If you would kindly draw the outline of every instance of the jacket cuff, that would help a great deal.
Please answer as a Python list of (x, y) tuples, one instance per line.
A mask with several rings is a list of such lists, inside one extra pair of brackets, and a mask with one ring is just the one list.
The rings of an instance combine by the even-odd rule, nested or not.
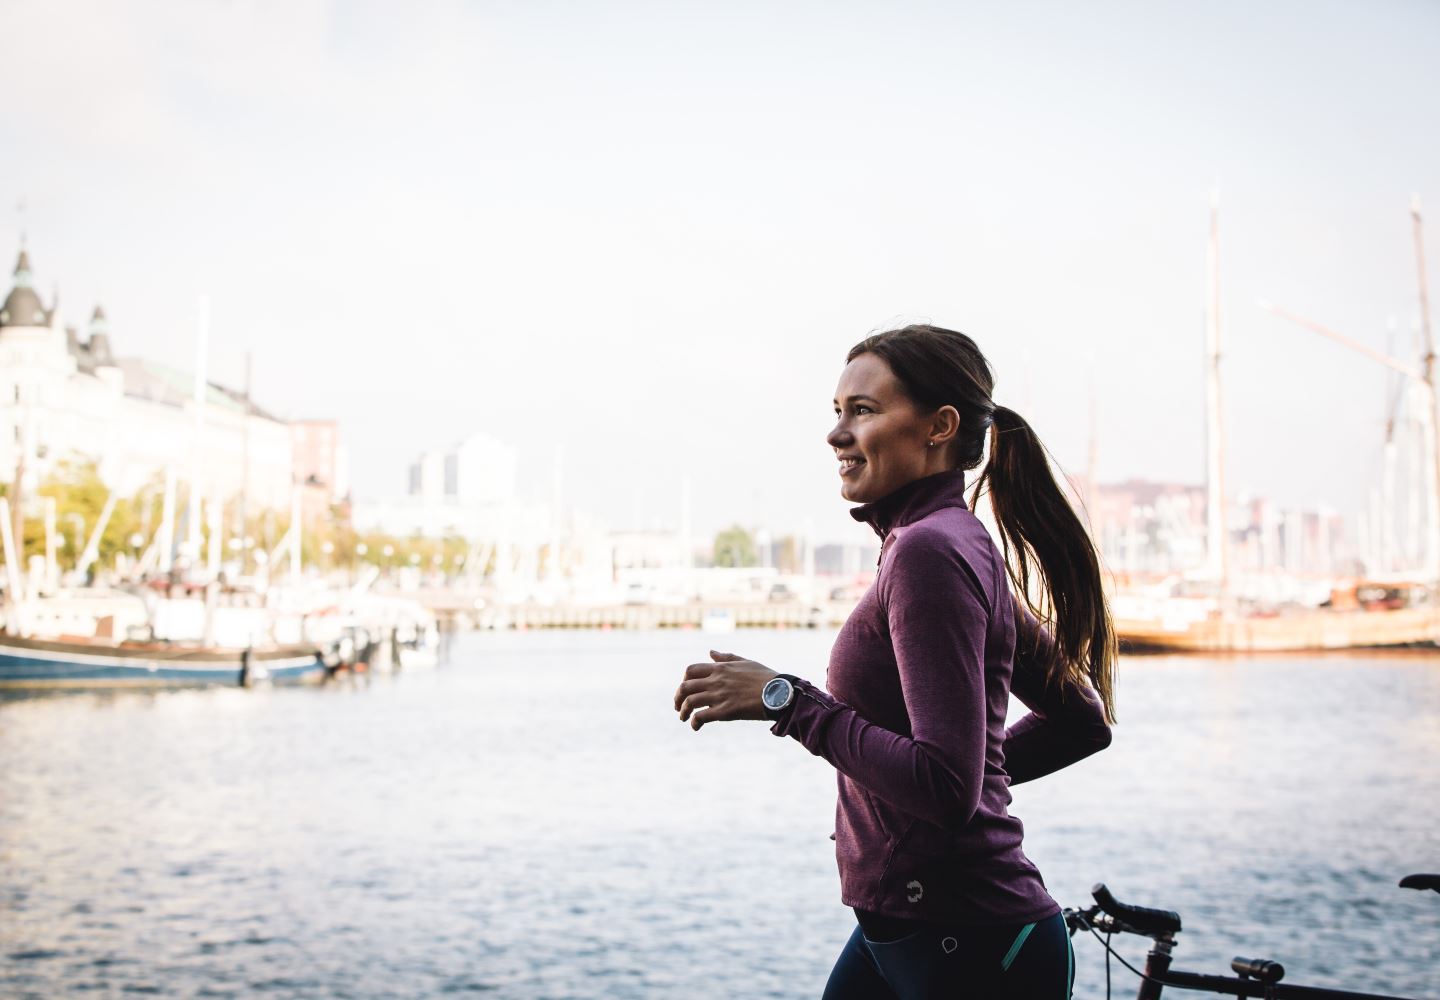
[(799, 679), (795, 684), (795, 699), (785, 715), (770, 726), (772, 734), (779, 737), (794, 737), (812, 752), (816, 752), (825, 724), (839, 704), (831, 695), (807, 681)]

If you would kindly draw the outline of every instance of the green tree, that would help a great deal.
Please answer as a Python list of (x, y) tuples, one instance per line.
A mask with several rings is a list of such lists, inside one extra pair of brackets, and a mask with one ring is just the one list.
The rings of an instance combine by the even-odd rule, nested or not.
[[(24, 549), (26, 556), (45, 552), (45, 521), (40, 504), (53, 501), (55, 508), (55, 527), (57, 538), (57, 559), (62, 568), (75, 567), (111, 492), (100, 478), (95, 462), (88, 460), (61, 460), (36, 490), (40, 501), (26, 502), (27, 514), (24, 520)], [(138, 524), (140, 504), (137, 498), (118, 499), (100, 542), (97, 565), (103, 565), (128, 544), (127, 540)], [(0, 491), (8, 494), (8, 487)]]
[(713, 564), (718, 567), (748, 567), (757, 565), (759, 560), (754, 540), (750, 532), (737, 524), (722, 530), (716, 535), (713, 546)]

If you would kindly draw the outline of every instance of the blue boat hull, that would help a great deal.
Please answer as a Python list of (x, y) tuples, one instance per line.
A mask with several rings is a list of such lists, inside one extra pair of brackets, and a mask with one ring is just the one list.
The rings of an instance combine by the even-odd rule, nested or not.
[[(243, 651), (109, 647), (96, 643), (65, 642), (0, 637), (0, 687), (68, 687), (238, 685), (242, 682)], [(326, 670), (316, 651), (298, 647), (293, 649), (256, 651), (250, 654), (250, 672), (253, 679), (267, 678), (276, 683), (301, 683), (322, 680)]]

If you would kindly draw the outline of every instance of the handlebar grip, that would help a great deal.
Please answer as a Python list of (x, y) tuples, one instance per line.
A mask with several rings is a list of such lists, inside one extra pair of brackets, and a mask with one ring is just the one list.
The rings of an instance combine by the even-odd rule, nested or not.
[(1440, 874), (1426, 873), (1419, 873), (1406, 876), (1400, 880), (1399, 886), (1405, 888), (1412, 888), (1420, 890), (1432, 889), (1440, 893)]
[(1099, 906), (1109, 915), (1125, 923), (1141, 934), (1152, 935), (1180, 932), (1181, 928), (1180, 915), (1173, 911), (1156, 909), (1125, 904), (1115, 899), (1104, 883), (1097, 883), (1092, 888), (1092, 894)]
[(1232, 959), (1231, 967), (1238, 975), (1255, 979), (1263, 983), (1272, 984), (1280, 981), (1284, 975), (1284, 968), (1280, 963), (1265, 959), (1249, 959), (1238, 956)]

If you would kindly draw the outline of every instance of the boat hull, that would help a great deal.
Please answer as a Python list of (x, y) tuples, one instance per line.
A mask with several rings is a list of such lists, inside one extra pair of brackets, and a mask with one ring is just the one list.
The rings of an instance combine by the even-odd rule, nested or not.
[(1115, 621), (1123, 653), (1259, 653), (1421, 647), (1434, 648), (1440, 640), (1440, 614), (1428, 607), (1385, 611), (1330, 611), (1321, 609), (1270, 618), (1211, 618), (1169, 626), (1159, 622)]
[[(124, 647), (94, 643), (0, 637), (0, 688), (95, 687), (240, 686), (246, 658), (244, 650), (188, 649), (181, 647)], [(305, 647), (283, 647), (249, 652), (249, 678), (264, 678), (276, 683), (304, 683), (322, 680), (326, 671), (316, 650)]]

